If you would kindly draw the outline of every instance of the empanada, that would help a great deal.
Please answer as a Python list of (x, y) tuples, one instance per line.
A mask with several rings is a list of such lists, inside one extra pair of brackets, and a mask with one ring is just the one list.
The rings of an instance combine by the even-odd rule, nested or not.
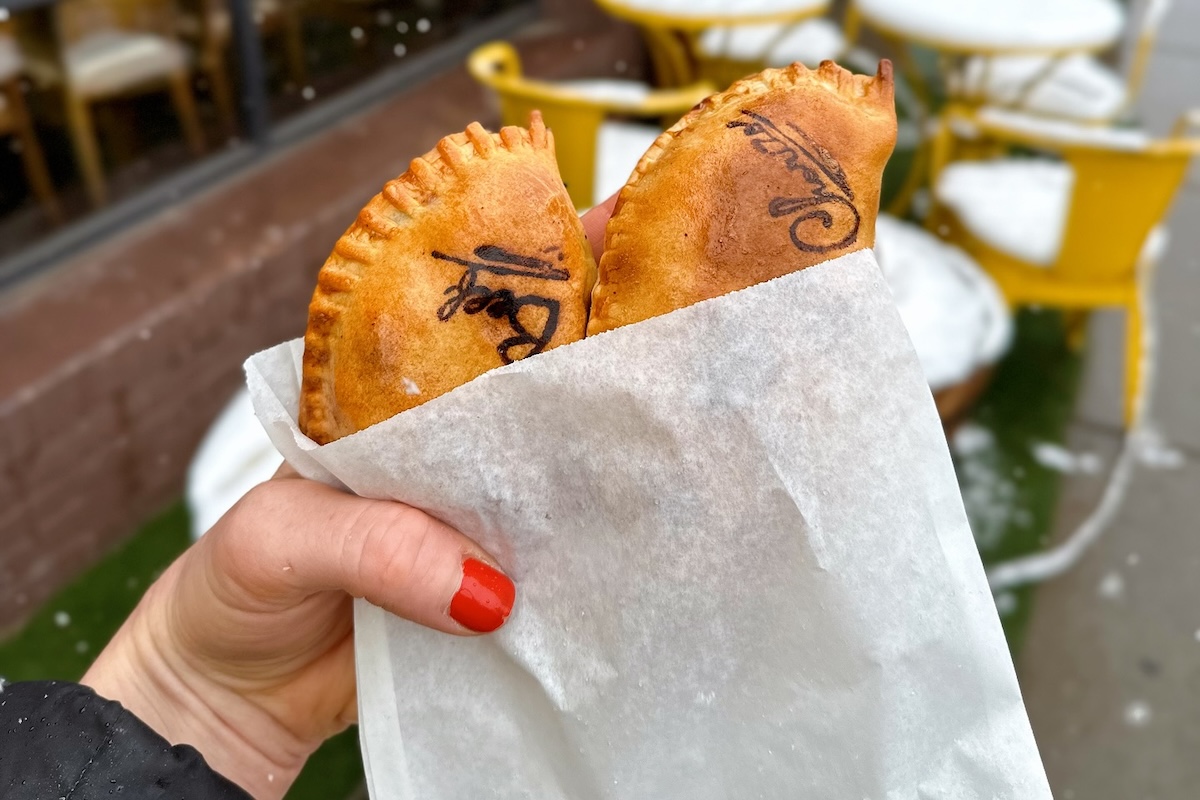
[(877, 76), (856, 76), (827, 60), (815, 71), (798, 64), (753, 75), (706, 99), (660, 137), (646, 153), (621, 192), (606, 231), (606, 244), (592, 301), (589, 335), (630, 324), (789, 273), (873, 244), (882, 173), (895, 143), (896, 129), (891, 63), (881, 62)]
[(582, 338), (596, 269), (584, 232), (559, 173), (551, 135), (535, 111), (528, 130), (510, 126), (493, 135), (474, 122), (465, 132), (446, 137), (371, 200), (339, 241), (320, 272), (310, 307), (305, 340), (299, 426), (312, 440), (324, 444), (367, 427), (438, 396), (497, 366)]

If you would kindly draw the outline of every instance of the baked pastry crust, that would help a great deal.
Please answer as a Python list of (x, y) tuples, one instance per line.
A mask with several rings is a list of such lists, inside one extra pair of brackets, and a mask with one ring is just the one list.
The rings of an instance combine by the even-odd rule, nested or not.
[(595, 268), (591, 250), (556, 165), (552, 136), (535, 111), (528, 130), (509, 126), (492, 135), (477, 123), (442, 140), (373, 198), (337, 243), (320, 272), (310, 306), (304, 351), (299, 426), (310, 438), (323, 445), (439, 396), (497, 366), (583, 338)]
[(858, 76), (827, 60), (816, 71), (797, 64), (746, 78), (702, 102), (659, 138), (645, 154), (621, 192), (606, 230), (606, 243), (593, 296), (588, 335), (620, 327), (780, 276), (873, 244), (883, 168), (895, 145), (896, 129), (891, 63), (883, 61), (876, 76)]

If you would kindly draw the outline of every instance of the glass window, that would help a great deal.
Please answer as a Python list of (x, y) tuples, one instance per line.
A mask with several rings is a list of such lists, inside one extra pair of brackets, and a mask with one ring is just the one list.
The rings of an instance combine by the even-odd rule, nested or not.
[(272, 114), (278, 119), (358, 82), (377, 71), (395, 65), (450, 38), (475, 21), (518, 4), (515, 0), (409, 0), (405, 2), (379, 2), (375, 0), (253, 0), (256, 19), (273, 9), (279, 19), (271, 27), (260, 23), (270, 76)]
[[(268, 124), (303, 112), (339, 92), (442, 43), (475, 22), (523, 3), (519, 0), (235, 0), (7, 0), (0, 0), (0, 263), (38, 241), (102, 209), (110, 208), (228, 148), (265, 134), (264, 125), (247, 122), (248, 108)], [(250, 9), (249, 36), (239, 38), (239, 8)], [(268, 98), (255, 107), (254, 98)]]

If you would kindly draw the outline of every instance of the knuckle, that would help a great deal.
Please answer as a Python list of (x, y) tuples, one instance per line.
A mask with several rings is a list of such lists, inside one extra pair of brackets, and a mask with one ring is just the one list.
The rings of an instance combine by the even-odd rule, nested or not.
[(356, 571), (360, 584), (369, 594), (373, 590), (379, 593), (384, 606), (391, 604), (386, 601), (397, 592), (409, 592), (427, 583), (437, 564), (436, 554), (440, 531), (435, 520), (417, 509), (396, 503), (373, 502), (364, 506), (353, 526), (353, 538), (359, 540), (345, 554), (357, 560), (351, 567)]

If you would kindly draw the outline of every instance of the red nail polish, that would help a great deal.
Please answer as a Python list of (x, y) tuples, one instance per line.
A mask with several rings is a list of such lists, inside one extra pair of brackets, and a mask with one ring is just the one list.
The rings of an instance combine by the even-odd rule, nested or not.
[(491, 632), (501, 626), (511, 611), (515, 597), (515, 586), (506, 575), (481, 561), (470, 557), (463, 562), (463, 578), (459, 589), (450, 603), (449, 615), (461, 625), (473, 631), (483, 633)]

